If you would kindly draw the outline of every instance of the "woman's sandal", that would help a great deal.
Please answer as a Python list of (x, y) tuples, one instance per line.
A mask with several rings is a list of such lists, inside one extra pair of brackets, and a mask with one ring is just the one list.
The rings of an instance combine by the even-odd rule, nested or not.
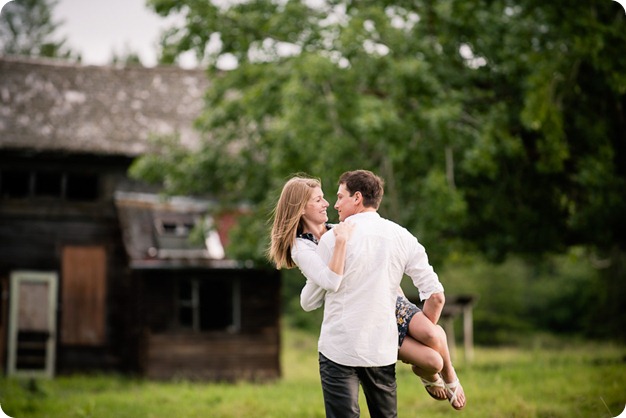
[(451, 405), (454, 409), (459, 410), (463, 409), (465, 406), (465, 402), (460, 406), (455, 406), (455, 402), (457, 401), (457, 391), (459, 387), (461, 387), (459, 380), (458, 379), (453, 382), (449, 383), (444, 383), (445, 388), (448, 395), (448, 399)]
[(433, 399), (437, 400), (442, 401), (447, 399), (447, 396), (443, 398), (438, 397), (433, 394), (428, 388), (431, 387), (440, 388), (444, 389), (447, 393), (448, 391), (445, 385), (445, 383), (441, 376), (438, 375), (438, 379), (436, 381), (432, 382), (420, 377), (420, 379), (425, 388), (427, 392)]

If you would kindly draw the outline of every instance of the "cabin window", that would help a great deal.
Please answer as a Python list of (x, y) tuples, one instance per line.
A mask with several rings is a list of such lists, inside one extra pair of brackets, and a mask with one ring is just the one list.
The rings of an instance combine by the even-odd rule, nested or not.
[(202, 280), (195, 278), (180, 280), (178, 284), (177, 300), (178, 312), (178, 324), (181, 328), (188, 329), (198, 332), (224, 330), (235, 333), (240, 327), (240, 295), (238, 279), (208, 279)]
[(3, 170), (0, 173), (0, 196), (7, 198), (24, 198), (30, 196), (30, 180), (31, 174), (29, 171), (19, 170)]
[(160, 249), (187, 249), (202, 248), (203, 242), (194, 242), (191, 238), (191, 234), (195, 227), (194, 219), (190, 216), (181, 216), (179, 217), (173, 217), (159, 218), (155, 219), (155, 228), (157, 243)]
[(98, 184), (98, 177), (96, 174), (80, 173), (66, 173), (66, 187), (65, 196), (67, 200), (76, 201), (92, 201), (97, 200), (99, 191)]
[(62, 197), (63, 174), (59, 172), (49, 171), (34, 172), (34, 196), (49, 197), (53, 197), (58, 198)]
[(0, 170), (0, 197), (17, 199), (34, 198), (45, 198), (64, 199), (70, 201), (94, 201), (98, 199), (99, 193), (99, 183), (97, 174), (89, 173), (72, 173), (56, 170), (40, 170), (34, 171), (14, 169)]
[(158, 234), (165, 236), (171, 236), (188, 237), (195, 226), (195, 222), (188, 216), (182, 216), (177, 219), (172, 217), (173, 218), (160, 218), (155, 221), (155, 226)]

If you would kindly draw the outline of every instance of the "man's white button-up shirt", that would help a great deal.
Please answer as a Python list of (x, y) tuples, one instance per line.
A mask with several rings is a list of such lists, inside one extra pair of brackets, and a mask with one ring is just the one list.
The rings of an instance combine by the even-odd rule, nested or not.
[[(335, 291), (326, 291), (324, 303), (324, 316), (318, 346), (320, 352), (334, 362), (347, 366), (362, 367), (385, 366), (396, 362), (398, 334), (395, 313), (395, 305), (399, 286), (404, 274), (408, 275), (418, 289), (422, 300), (428, 299), (432, 293), (443, 292), (443, 287), (429, 262), (424, 248), (412, 234), (398, 224), (382, 218), (377, 212), (366, 212), (350, 216), (348, 220), (356, 225), (347, 246), (345, 269), (339, 288)], [(326, 266), (330, 260), (335, 242), (334, 232), (328, 231), (320, 240), (317, 251)]]

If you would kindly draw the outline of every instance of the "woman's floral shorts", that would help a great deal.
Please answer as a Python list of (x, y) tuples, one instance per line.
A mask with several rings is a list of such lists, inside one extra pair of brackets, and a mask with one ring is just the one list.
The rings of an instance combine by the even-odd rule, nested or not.
[(398, 296), (396, 302), (396, 313), (398, 332), (398, 349), (402, 345), (403, 341), (406, 336), (408, 332), (409, 324), (413, 316), (417, 313), (421, 311), (418, 307), (403, 296)]

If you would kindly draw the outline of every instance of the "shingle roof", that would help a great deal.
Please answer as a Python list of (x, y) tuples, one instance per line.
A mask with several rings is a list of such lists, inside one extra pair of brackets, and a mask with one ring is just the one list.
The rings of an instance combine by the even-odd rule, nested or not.
[(84, 66), (51, 60), (0, 57), (0, 148), (23, 148), (44, 151), (56, 151), (136, 156), (148, 151), (150, 136), (178, 134), (184, 144), (190, 145), (198, 142), (198, 135), (191, 126), (203, 107), (203, 94), (209, 83), (203, 70), (187, 70), (176, 67), (162, 67), (146, 68), (138, 66), (119, 67), (105, 66)]

